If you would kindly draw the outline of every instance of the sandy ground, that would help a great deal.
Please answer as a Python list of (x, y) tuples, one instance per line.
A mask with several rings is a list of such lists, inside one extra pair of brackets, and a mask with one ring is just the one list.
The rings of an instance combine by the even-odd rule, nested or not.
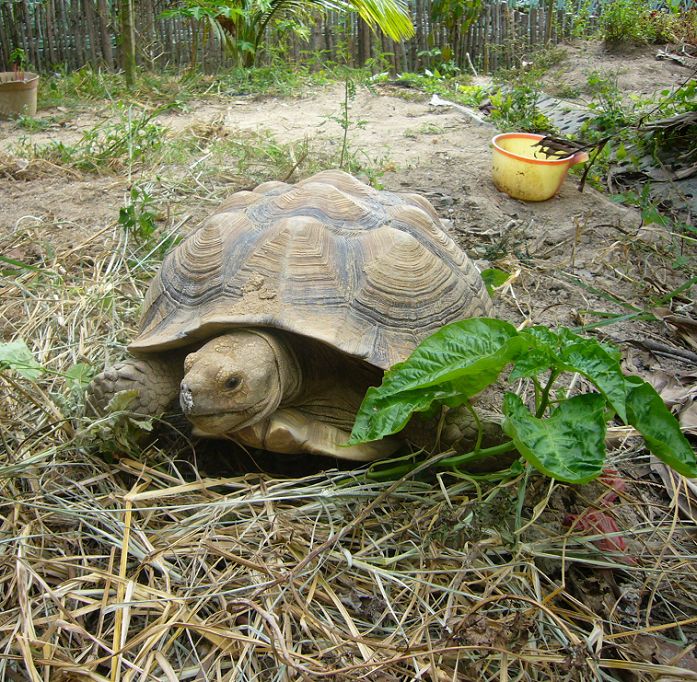
[[(524, 203), (499, 192), (492, 184), (490, 140), (495, 130), (452, 108), (429, 106), (428, 97), (414, 99), (414, 92), (385, 85), (372, 89), (360, 88), (351, 105), (351, 120), (362, 124), (349, 130), (350, 147), (371, 157), (385, 171), (380, 180), (386, 189), (423, 193), (431, 200), (456, 239), (483, 267), (494, 263), (515, 275), (514, 287), (503, 292), (498, 301), (500, 315), (517, 322), (575, 325), (595, 319), (584, 315), (582, 310), (620, 310), (603, 291), (642, 307), (650, 298), (666, 294), (686, 279), (686, 275), (670, 266), (675, 250), (666, 231), (643, 225), (638, 212), (615, 204), (599, 192), (587, 187), (579, 193), (576, 179), (568, 178), (557, 196), (543, 203)], [(56, 171), (30, 181), (4, 180), (0, 184), (0, 233), (28, 230), (35, 242), (76, 244), (114, 225), (127, 193), (128, 179), (122, 176), (87, 176)], [(339, 115), (343, 92), (342, 85), (307, 92), (294, 99), (237, 98), (189, 105), (186, 111), (161, 116), (159, 120), (174, 136), (195, 124), (222, 126), (234, 135), (236, 130), (267, 131), (281, 142), (311, 139), (328, 146), (341, 145), (341, 127), (330, 117)], [(646, 92), (682, 82), (688, 70), (674, 63), (654, 60), (654, 49), (623, 57), (605, 53), (596, 43), (568, 47), (568, 57), (548, 72), (549, 87), (560, 80), (582, 84), (590, 72), (617, 73), (621, 85), (631, 92)], [(37, 133), (31, 140), (61, 139), (69, 142), (94, 123), (99, 114), (82, 113), (69, 125)], [(184, 232), (211, 209), (208, 205), (191, 202), (168, 217), (170, 227), (186, 209), (189, 216)], [(0, 151), (5, 150), (24, 133), (11, 123), (0, 123)], [(622, 341), (628, 334), (637, 335), (637, 325), (630, 330), (612, 326), (610, 337)], [(24, 241), (14, 256), (21, 257), (37, 247)], [(656, 334), (655, 327), (640, 333)]]

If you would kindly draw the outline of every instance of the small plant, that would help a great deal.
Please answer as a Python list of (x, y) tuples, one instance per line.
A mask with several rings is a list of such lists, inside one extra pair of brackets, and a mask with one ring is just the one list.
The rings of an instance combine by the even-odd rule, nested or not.
[(28, 146), (25, 142), (21, 151), (31, 157), (45, 159), (58, 165), (63, 165), (89, 172), (98, 172), (109, 169), (113, 170), (125, 167), (130, 170), (135, 162), (141, 161), (148, 155), (162, 146), (165, 128), (152, 121), (162, 110), (137, 113), (132, 106), (122, 111), (118, 120), (100, 124), (86, 131), (80, 140), (73, 144), (56, 141), (41, 145)]
[[(677, 422), (654, 389), (638, 377), (624, 375), (621, 370), (619, 353), (615, 348), (594, 339), (584, 338), (565, 328), (554, 331), (542, 325), (518, 331), (509, 323), (496, 319), (476, 318), (449, 324), (421, 343), (408, 359), (386, 373), (381, 386), (369, 389), (358, 413), (349, 445), (376, 440), (401, 431), (414, 413), (431, 411), (438, 404), (453, 407), (467, 405), (480, 422), (468, 400), (496, 381), (501, 373), (511, 364), (508, 381), (522, 382), (520, 390), (506, 392), (503, 403), (503, 430), (510, 440), (494, 447), (480, 448), (481, 437), (471, 452), (455, 455), (440, 461), (439, 465), (454, 470), (478, 460), (516, 450), (524, 460), (547, 476), (569, 483), (586, 483), (602, 474), (605, 458), (606, 422), (615, 416), (638, 431), (652, 453), (685, 476), (697, 477), (697, 461), (692, 447), (683, 435)], [(565, 373), (578, 374), (599, 390), (569, 397), (568, 390), (558, 385), (558, 380)]]
[[(37, 362), (24, 340), (18, 339), (11, 342), (0, 343), (0, 371), (11, 370), (24, 379), (35, 382), (45, 375), (62, 376), (70, 392), (72, 399), (76, 402), (81, 399), (87, 385), (91, 380), (94, 372), (90, 366), (85, 363), (79, 362), (74, 364), (65, 372), (61, 374), (55, 372)], [(63, 397), (55, 395), (53, 399), (57, 402), (66, 402)]]
[(157, 213), (153, 209), (153, 197), (143, 188), (135, 183), (131, 188), (129, 194), (129, 201), (120, 209), (118, 222), (124, 230), (133, 235), (137, 241), (143, 243), (148, 241), (155, 232)]
[(428, 68), (424, 70), (424, 74), (435, 78), (450, 77), (457, 76), (461, 71), (453, 59), (452, 51), (447, 46), (442, 49), (438, 48), (417, 52), (417, 56), (428, 64)]
[(46, 129), (51, 125), (52, 121), (47, 119), (28, 116), (24, 114), (20, 114), (16, 120), (17, 127), (30, 132), (38, 132)]
[(492, 94), (490, 98), (492, 107), (491, 118), (500, 130), (512, 130), (538, 132), (542, 130), (550, 131), (552, 127), (547, 117), (537, 109), (537, 103), (541, 94), (538, 86), (522, 83), (510, 89), (502, 89)]
[(24, 81), (24, 73), (27, 62), (26, 52), (21, 48), (14, 48), (10, 54), (10, 60), (12, 64), (15, 80), (20, 81)]
[(349, 154), (349, 149), (348, 134), (350, 130), (360, 129), (364, 128), (366, 124), (366, 120), (352, 120), (350, 111), (351, 105), (356, 95), (356, 85), (354, 80), (346, 75), (344, 82), (344, 96), (340, 108), (340, 113), (337, 115), (331, 115), (326, 118), (335, 122), (342, 128), (343, 132), (340, 154), (339, 165), (340, 169), (346, 169), (346, 164)]

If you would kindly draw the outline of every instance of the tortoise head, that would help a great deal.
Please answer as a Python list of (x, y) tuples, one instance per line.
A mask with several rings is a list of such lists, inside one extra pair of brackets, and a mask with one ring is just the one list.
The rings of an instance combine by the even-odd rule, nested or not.
[(284, 398), (296, 390), (300, 380), (299, 368), (293, 354), (276, 335), (263, 331), (239, 329), (217, 337), (209, 341), (197, 351), (188, 355), (184, 363), (185, 374), (180, 387), (180, 404), (185, 416), (194, 425), (194, 434), (204, 436), (224, 436), (263, 420), (276, 410)]

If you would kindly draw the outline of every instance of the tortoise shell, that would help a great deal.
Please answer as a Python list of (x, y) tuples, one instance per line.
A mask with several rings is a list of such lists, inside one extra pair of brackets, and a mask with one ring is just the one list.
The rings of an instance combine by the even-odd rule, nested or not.
[(406, 358), (420, 341), (450, 321), (490, 314), (491, 302), (477, 268), (445, 232), (432, 205), (419, 195), (377, 191), (341, 171), (324, 171), (294, 185), (268, 181), (252, 191), (238, 191), (167, 256), (146, 293), (139, 335), (128, 348), (137, 354), (162, 351), (209, 338), (231, 327), (268, 327), (312, 338), (383, 369)]

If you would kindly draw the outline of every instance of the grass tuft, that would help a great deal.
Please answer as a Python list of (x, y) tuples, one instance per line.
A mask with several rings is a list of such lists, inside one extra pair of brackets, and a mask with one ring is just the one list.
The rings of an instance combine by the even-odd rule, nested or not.
[[(7, 275), (0, 313), (13, 337), (25, 339), (42, 372), (33, 381), (10, 369), (0, 371), (3, 451), (0, 461), (3, 578), (0, 582), (1, 678), (39, 677), (105, 680), (219, 678), (281, 680), (290, 677), (392, 679), (619, 679), (619, 675), (681, 675), (679, 652), (697, 633), (694, 522), (685, 522), (650, 483), (626, 485), (609, 511), (619, 530), (611, 534), (563, 518), (603, 507), (607, 488), (600, 483), (574, 489), (532, 476), (501, 482), (414, 473), (399, 481), (373, 482), (363, 469), (339, 472), (321, 461), (290, 464), (296, 477), (259, 473), (248, 458), (245, 467), (231, 467), (229, 450), (217, 453), (228, 465), (206, 475), (214, 459), (171, 426), (160, 430), (157, 442), (142, 447), (120, 438), (97, 448), (93, 421), (79, 417), (82, 401), (74, 367), (86, 362), (95, 371), (120, 356), (122, 344), (132, 335), (143, 288), (152, 270), (157, 242), (144, 243), (116, 222), (95, 239), (4, 266)], [(13, 253), (36, 236), (29, 230), (2, 238), (0, 253)], [(673, 654), (652, 662), (644, 655), (647, 640)], [(626, 544), (623, 552), (601, 549), (597, 544), (619, 535)], [(637, 458), (628, 445), (615, 454), (616, 461)]]

